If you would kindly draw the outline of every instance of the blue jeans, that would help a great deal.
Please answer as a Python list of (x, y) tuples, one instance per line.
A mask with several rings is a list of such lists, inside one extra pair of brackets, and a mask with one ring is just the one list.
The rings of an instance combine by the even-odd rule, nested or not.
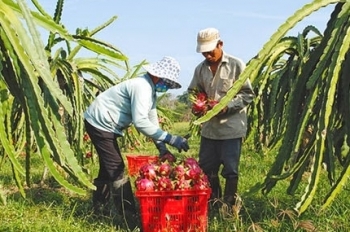
[(205, 174), (209, 177), (213, 176), (217, 176), (221, 165), (223, 165), (223, 168), (221, 174), (225, 179), (234, 179), (238, 178), (239, 174), (239, 168), (240, 156), (241, 152), (242, 138), (229, 139), (223, 140), (215, 140), (201, 137), (199, 155), (199, 163)]

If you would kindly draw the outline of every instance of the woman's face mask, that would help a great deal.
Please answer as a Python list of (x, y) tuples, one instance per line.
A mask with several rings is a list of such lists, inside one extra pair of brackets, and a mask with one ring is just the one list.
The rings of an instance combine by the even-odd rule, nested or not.
[(155, 85), (155, 91), (158, 92), (166, 92), (169, 88), (168, 84), (167, 86), (166, 83), (161, 79), (159, 79), (157, 83)]

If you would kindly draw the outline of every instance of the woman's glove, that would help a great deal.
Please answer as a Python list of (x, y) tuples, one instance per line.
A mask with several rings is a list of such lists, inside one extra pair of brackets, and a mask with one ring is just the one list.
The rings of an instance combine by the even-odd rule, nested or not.
[(154, 143), (159, 152), (159, 156), (162, 156), (169, 152), (164, 142), (162, 141), (160, 141), (154, 140)]
[(185, 152), (189, 150), (189, 147), (187, 139), (183, 138), (184, 137), (168, 134), (167, 135), (164, 140), (165, 143), (167, 143), (172, 146), (178, 149), (178, 150), (180, 153), (183, 149)]
[(174, 162), (176, 161), (176, 157), (168, 150), (164, 142), (162, 141), (156, 141), (155, 139), (154, 143), (156, 146), (159, 152), (159, 159), (163, 162), (167, 160), (170, 162)]

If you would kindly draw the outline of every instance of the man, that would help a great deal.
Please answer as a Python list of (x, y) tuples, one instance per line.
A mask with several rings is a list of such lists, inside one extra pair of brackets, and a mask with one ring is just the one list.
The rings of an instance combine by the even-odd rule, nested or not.
[(123, 136), (123, 130), (133, 124), (137, 130), (152, 139), (162, 156), (169, 152), (165, 144), (166, 143), (176, 148), (181, 152), (182, 150), (187, 151), (189, 147), (186, 139), (179, 136), (175, 136), (164, 131), (159, 127), (156, 106), (156, 92), (165, 92), (169, 89), (182, 88), (177, 80), (179, 76), (180, 67), (177, 61), (171, 57), (165, 57), (159, 61), (142, 67), (148, 72), (140, 77), (129, 79), (114, 86), (99, 94), (84, 113), (85, 123), (86, 129), (97, 152), (100, 164), (98, 176), (94, 180), (94, 184), (97, 189), (93, 193), (93, 203), (94, 211), (99, 213), (109, 201), (110, 193), (112, 193), (118, 212), (126, 217), (134, 215), (137, 213), (131, 186), (129, 179), (124, 173), (125, 167), (117, 141), (117, 137)]
[[(204, 123), (201, 128), (201, 135), (199, 155), (199, 162), (201, 167), (208, 177), (212, 188), (212, 199), (218, 198), (222, 198), (222, 191), (219, 180), (219, 169), (222, 164), (223, 166), (221, 174), (225, 180), (225, 184), (223, 198), (227, 204), (234, 205), (236, 200), (239, 174), (239, 165), (242, 142), (247, 130), (247, 122), (246, 109), (248, 105), (254, 98), (254, 93), (249, 79), (242, 87), (238, 93), (220, 113)], [(228, 54), (223, 51), (223, 42), (220, 38), (219, 31), (214, 28), (207, 28), (198, 32), (197, 39), (197, 52), (202, 54), (205, 58), (195, 69), (193, 77), (188, 89), (189, 93), (196, 91), (205, 93), (209, 99), (219, 101), (227, 93), (244, 69), (245, 65), (241, 60)]]

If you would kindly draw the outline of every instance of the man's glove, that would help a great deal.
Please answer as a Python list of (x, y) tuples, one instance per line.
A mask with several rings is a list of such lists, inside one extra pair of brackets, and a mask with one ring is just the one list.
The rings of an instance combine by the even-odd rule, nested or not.
[(167, 135), (163, 141), (174, 147), (178, 149), (179, 152), (183, 151), (181, 150), (187, 151), (189, 150), (189, 146), (187, 140), (188, 139), (182, 138), (184, 137), (168, 134)]

